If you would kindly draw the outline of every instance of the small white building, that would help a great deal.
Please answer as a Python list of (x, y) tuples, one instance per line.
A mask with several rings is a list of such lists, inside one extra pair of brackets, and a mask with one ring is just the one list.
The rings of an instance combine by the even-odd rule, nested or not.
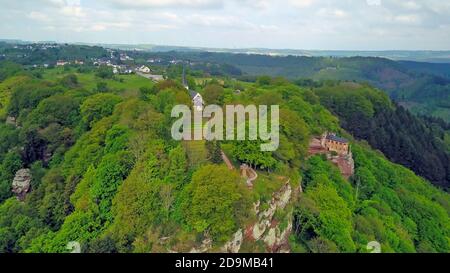
[(204, 103), (202, 96), (198, 92), (191, 90), (189, 90), (189, 93), (191, 97), (193, 105), (195, 110), (200, 111), (204, 110), (203, 109)]
[(62, 60), (58, 60), (56, 64), (56, 66), (64, 66), (68, 64), (69, 64), (71, 63)]
[(139, 72), (144, 73), (150, 73), (151, 71), (149, 67), (142, 65), (144, 66), (139, 67), (138, 70)]

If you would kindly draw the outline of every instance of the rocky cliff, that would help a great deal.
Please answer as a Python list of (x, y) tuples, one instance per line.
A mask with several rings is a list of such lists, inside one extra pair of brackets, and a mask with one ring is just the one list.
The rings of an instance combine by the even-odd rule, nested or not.
[(21, 169), (16, 172), (16, 173), (12, 183), (12, 192), (16, 194), (16, 195), (19, 200), (23, 201), (26, 195), (30, 189), (31, 187), (31, 178), (32, 180), (31, 171), (28, 169)]

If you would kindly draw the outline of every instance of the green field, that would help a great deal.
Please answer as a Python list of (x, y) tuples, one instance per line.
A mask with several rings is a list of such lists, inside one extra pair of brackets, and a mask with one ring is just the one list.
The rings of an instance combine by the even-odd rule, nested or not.
[(94, 72), (86, 73), (78, 73), (74, 68), (68, 71), (63, 68), (56, 68), (50, 69), (43, 70), (43, 78), (49, 80), (54, 80), (61, 79), (65, 76), (69, 74), (75, 74), (77, 77), (80, 84), (85, 88), (89, 90), (96, 88), (98, 82), (106, 82), (109, 88), (113, 90), (122, 91), (138, 91), (142, 87), (149, 87), (153, 86), (153, 82), (150, 80), (135, 74), (127, 75), (115, 75), (113, 79), (103, 79), (96, 76)]

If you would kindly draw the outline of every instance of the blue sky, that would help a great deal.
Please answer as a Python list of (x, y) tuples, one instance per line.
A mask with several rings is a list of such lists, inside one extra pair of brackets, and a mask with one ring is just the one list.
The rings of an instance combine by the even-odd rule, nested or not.
[(389, 50), (393, 49), (412, 50), (450, 50), (450, 1), (445, 0), (255, 0), (65, 0), (0, 0), (0, 16), (2, 20), (0, 27), (0, 38), (31, 40), (47, 40), (63, 42), (117, 43), (126, 44), (150, 44), (234, 48), (260, 47), (269, 48), (360, 50)]

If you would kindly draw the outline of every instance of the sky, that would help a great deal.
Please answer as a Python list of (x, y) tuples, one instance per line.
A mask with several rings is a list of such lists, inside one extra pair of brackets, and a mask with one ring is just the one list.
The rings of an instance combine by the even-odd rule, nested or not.
[(224, 48), (255, 48), (329, 50), (450, 50), (450, 0), (249, 0), (20, 0), (0, 0), (0, 39), (18, 39), (30, 41), (43, 41), (123, 44), (148, 44)]

